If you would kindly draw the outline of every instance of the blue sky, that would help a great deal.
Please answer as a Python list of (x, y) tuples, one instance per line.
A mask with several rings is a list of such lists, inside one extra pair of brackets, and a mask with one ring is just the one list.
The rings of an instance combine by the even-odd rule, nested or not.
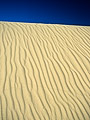
[(58, 24), (62, 24), (79, 25), (89, 25), (90, 27), (90, 0), (51, 0), (53, 1), (47, 0), (27, 0), (17, 1), (11, 0), (13, 1), (7, 0), (8, 1), (3, 0), (1, 1), (0, 2), (0, 21), (4, 21), (21, 22), (38, 23), (45, 23)]

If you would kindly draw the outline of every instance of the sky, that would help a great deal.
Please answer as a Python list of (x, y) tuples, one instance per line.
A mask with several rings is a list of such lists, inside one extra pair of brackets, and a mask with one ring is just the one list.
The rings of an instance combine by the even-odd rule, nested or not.
[(38, 23), (55, 24), (60, 24), (73, 25), (77, 25), (90, 26), (90, 0), (25, 0), (19, 1), (15, 0), (4, 0), (0, 1), (0, 21), (18, 22)]

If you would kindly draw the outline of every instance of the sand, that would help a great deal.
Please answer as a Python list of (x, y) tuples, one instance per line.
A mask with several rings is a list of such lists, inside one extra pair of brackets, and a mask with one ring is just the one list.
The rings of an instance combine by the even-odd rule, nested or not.
[(5, 22), (0, 22), (0, 120), (90, 120), (90, 26), (74, 26), (70, 25), (46, 24), (24, 23)]

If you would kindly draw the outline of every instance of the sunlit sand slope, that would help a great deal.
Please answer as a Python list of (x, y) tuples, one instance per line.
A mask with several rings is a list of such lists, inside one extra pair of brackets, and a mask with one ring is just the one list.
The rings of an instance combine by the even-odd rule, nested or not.
[(44, 24), (19, 23), (0, 22), (0, 120), (90, 120), (90, 27), (82, 26), (56, 25)]

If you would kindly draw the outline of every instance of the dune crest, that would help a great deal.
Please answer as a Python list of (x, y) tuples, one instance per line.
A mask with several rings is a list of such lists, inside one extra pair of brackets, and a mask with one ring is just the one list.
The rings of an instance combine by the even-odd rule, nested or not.
[(8, 22), (0, 22), (0, 120), (90, 120), (90, 27), (86, 26), (57, 25), (45, 24), (19, 23)]

